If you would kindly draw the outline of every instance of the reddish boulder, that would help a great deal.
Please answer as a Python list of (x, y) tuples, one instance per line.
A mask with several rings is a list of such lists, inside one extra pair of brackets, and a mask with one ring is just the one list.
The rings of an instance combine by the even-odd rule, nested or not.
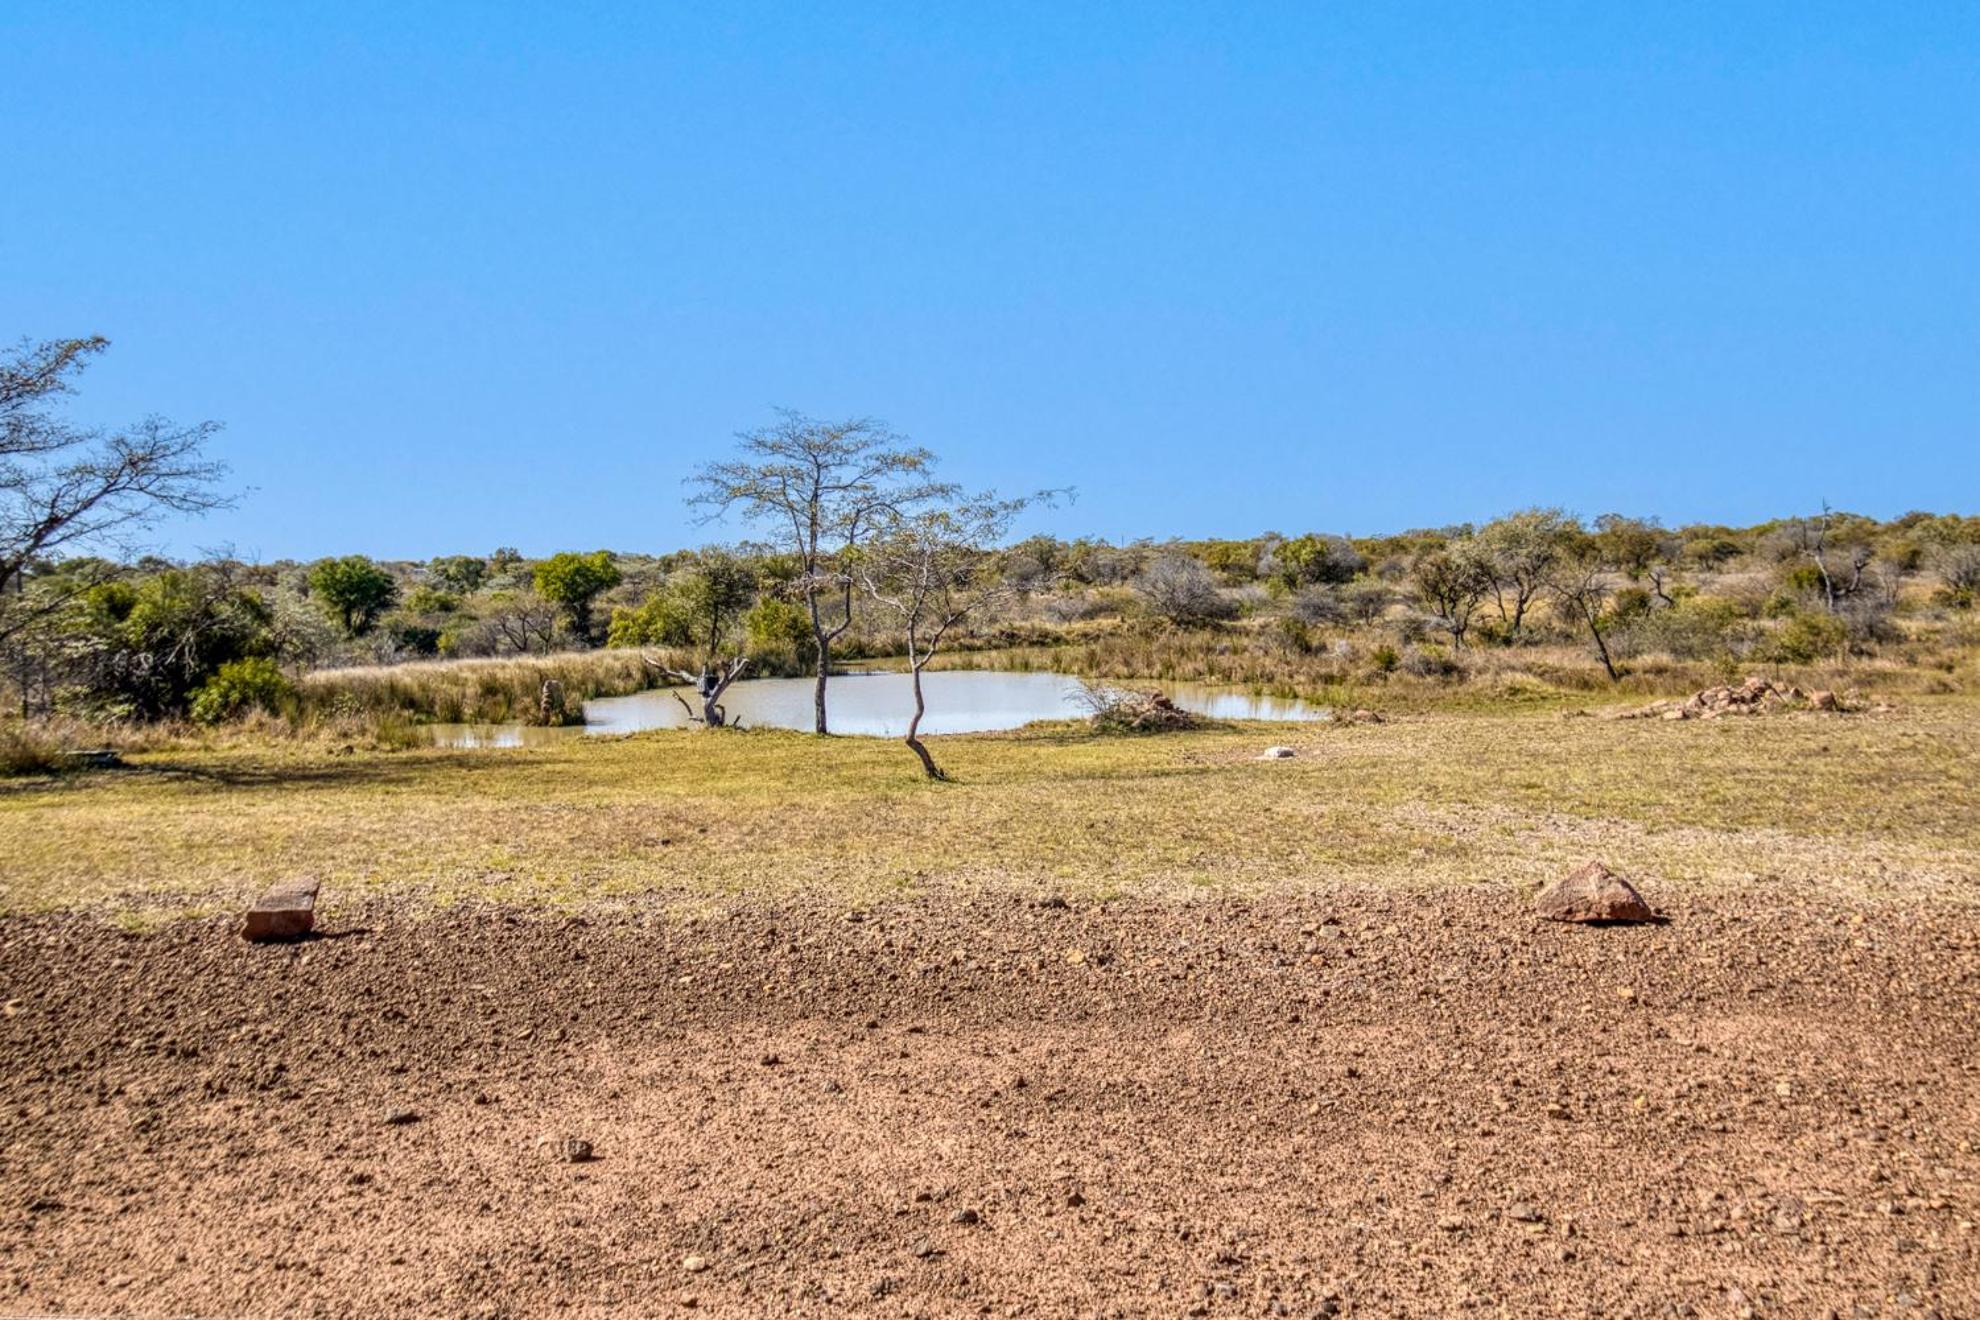
[(1655, 913), (1628, 882), (1598, 861), (1591, 861), (1543, 892), (1537, 901), (1538, 915), (1550, 920), (1584, 923), (1641, 923), (1655, 920)]
[(313, 878), (282, 882), (270, 889), (247, 911), (243, 937), (252, 942), (272, 942), (300, 939), (313, 929), (315, 901), (321, 882)]

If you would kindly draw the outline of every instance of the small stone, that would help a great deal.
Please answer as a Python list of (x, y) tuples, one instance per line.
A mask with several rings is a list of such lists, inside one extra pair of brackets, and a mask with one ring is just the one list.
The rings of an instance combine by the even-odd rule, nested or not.
[(956, 1210), (950, 1217), (950, 1222), (960, 1225), (977, 1225), (980, 1221), (980, 1215), (976, 1210), (966, 1208)]
[(1538, 1209), (1528, 1202), (1519, 1201), (1511, 1204), (1506, 1211), (1506, 1217), (1515, 1222), (1526, 1224), (1537, 1224), (1542, 1222), (1544, 1217)]
[(572, 1137), (560, 1137), (546, 1133), (535, 1140), (534, 1147), (538, 1157), (547, 1161), (570, 1163), (584, 1163), (594, 1158), (593, 1146), (589, 1141)]
[(1264, 760), (1290, 759), (1296, 756), (1295, 748), (1279, 745), (1266, 748), (1257, 759)]
[(681, 1266), (684, 1271), (690, 1274), (701, 1273), (709, 1268), (710, 1262), (704, 1257), (698, 1254), (688, 1254), (682, 1259)]
[(1084, 950), (1075, 947), (1067, 949), (1063, 956), (1065, 963), (1072, 965), (1079, 965), (1086, 962), (1087, 956)]
[(418, 1121), (418, 1115), (412, 1110), (400, 1108), (392, 1108), (387, 1111), (383, 1120), (386, 1125), (397, 1126), (408, 1125)]

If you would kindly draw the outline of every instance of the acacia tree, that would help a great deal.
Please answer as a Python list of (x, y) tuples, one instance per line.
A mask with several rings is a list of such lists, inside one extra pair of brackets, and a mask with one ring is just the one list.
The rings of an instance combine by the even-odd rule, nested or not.
[(1557, 561), (1549, 571), (1547, 586), (1564, 609), (1586, 628), (1607, 674), (1613, 683), (1622, 677), (1608, 648), (1604, 631), (1608, 621), (1605, 605), (1609, 592), (1610, 567), (1600, 555), (1592, 538), (1588, 538), (1586, 544)]
[(926, 448), (912, 447), (873, 418), (824, 422), (784, 409), (775, 425), (737, 435), (740, 458), (705, 464), (691, 480), (699, 488), (689, 501), (713, 518), (733, 510), (770, 533), (776, 548), (794, 560), (793, 592), (806, 609), (815, 651), (815, 731), (828, 733), (826, 696), (832, 645), (852, 623), (856, 580), (851, 561), (882, 519), (903, 514), (954, 490), (928, 476), (934, 457)]
[(992, 551), (1025, 507), (1046, 495), (1001, 500), (992, 493), (950, 499), (939, 506), (889, 515), (869, 549), (859, 559), (858, 576), (868, 596), (899, 618), (905, 633), (914, 704), (904, 741), (919, 760), (929, 780), (947, 778), (918, 734), (927, 709), (922, 679), (925, 668), (959, 624), (997, 602), (1020, 591), (1020, 582), (1004, 574)]
[[(0, 641), (37, 616), (17, 603), (21, 578), (30, 563), (80, 545), (99, 543), (146, 525), (167, 512), (198, 514), (226, 506), (228, 499), (213, 488), (226, 469), (205, 457), (205, 445), (221, 428), (211, 420), (182, 428), (154, 415), (124, 429), (109, 431), (74, 427), (53, 412), (53, 402), (74, 392), (75, 380), (109, 343), (100, 336), (20, 344), (0, 352)], [(16, 596), (16, 607), (7, 607), (9, 592)]]
[(1420, 601), (1435, 617), (1440, 628), (1451, 636), (1454, 650), (1461, 650), (1473, 615), (1493, 588), (1492, 576), (1479, 550), (1473, 542), (1467, 539), (1456, 541), (1420, 556), (1410, 567), (1411, 582)]
[(1493, 592), (1501, 620), (1507, 624), (1511, 637), (1519, 637), (1527, 612), (1547, 584), (1550, 573), (1560, 561), (1570, 538), (1580, 531), (1578, 524), (1559, 508), (1532, 508), (1509, 514), (1486, 525), (1476, 536), (1493, 580)]

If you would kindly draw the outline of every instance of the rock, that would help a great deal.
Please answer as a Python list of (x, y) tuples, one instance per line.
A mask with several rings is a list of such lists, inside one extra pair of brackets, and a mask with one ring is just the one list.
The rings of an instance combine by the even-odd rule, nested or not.
[(709, 1268), (710, 1262), (704, 1257), (698, 1254), (689, 1254), (684, 1257), (681, 1263), (682, 1269), (686, 1272), (691, 1274), (703, 1272)]
[(270, 888), (247, 912), (243, 932), (243, 937), (252, 942), (274, 942), (300, 939), (313, 929), (315, 901), (320, 887), (320, 880), (309, 878), (282, 882)]
[(1290, 759), (1296, 755), (1295, 749), (1285, 746), (1272, 746), (1264, 750), (1257, 759), (1264, 760)]
[(1506, 1211), (1506, 1217), (1513, 1222), (1528, 1224), (1536, 1224), (1542, 1222), (1544, 1217), (1540, 1211), (1530, 1203), (1519, 1201), (1511, 1204)]
[(953, 1212), (950, 1218), (951, 1222), (960, 1225), (974, 1225), (980, 1222), (979, 1213), (973, 1209), (964, 1208)]
[(1836, 692), (1829, 690), (1814, 690), (1807, 694), (1807, 705), (1810, 710), (1834, 712), (1841, 708)]
[(534, 1148), (538, 1157), (550, 1161), (569, 1163), (584, 1163), (594, 1158), (592, 1143), (583, 1139), (545, 1134), (535, 1139)]
[(1362, 724), (1381, 724), (1386, 722), (1384, 717), (1378, 712), (1367, 709), (1355, 709), (1349, 717), (1351, 722)]
[(1550, 920), (1580, 923), (1636, 923), (1653, 921), (1656, 915), (1628, 882), (1598, 861), (1591, 861), (1542, 893), (1537, 901), (1538, 915)]
[(418, 1115), (412, 1110), (400, 1108), (392, 1108), (387, 1111), (383, 1120), (386, 1125), (397, 1126), (405, 1126), (418, 1121)]

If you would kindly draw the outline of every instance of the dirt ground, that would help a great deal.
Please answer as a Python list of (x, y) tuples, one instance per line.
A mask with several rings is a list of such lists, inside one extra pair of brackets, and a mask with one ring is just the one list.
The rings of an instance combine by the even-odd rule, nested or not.
[[(692, 922), (635, 907), (575, 919), (526, 908), (332, 908), (322, 937), (295, 947), (246, 947), (221, 920), (179, 922), (142, 936), (79, 917), (15, 917), (0, 924), (0, 1311), (10, 1314), (640, 1316), (658, 1313), (946, 1315), (1979, 1315), (1980, 913), (1950, 904), (1833, 906), (1772, 891), (1659, 901), (1667, 926), (1595, 929), (1537, 923), (1517, 896), (1496, 888), (1104, 903), (928, 895), (856, 913), (738, 896)], [(565, 1137), (591, 1143), (592, 1160), (560, 1159)]]

